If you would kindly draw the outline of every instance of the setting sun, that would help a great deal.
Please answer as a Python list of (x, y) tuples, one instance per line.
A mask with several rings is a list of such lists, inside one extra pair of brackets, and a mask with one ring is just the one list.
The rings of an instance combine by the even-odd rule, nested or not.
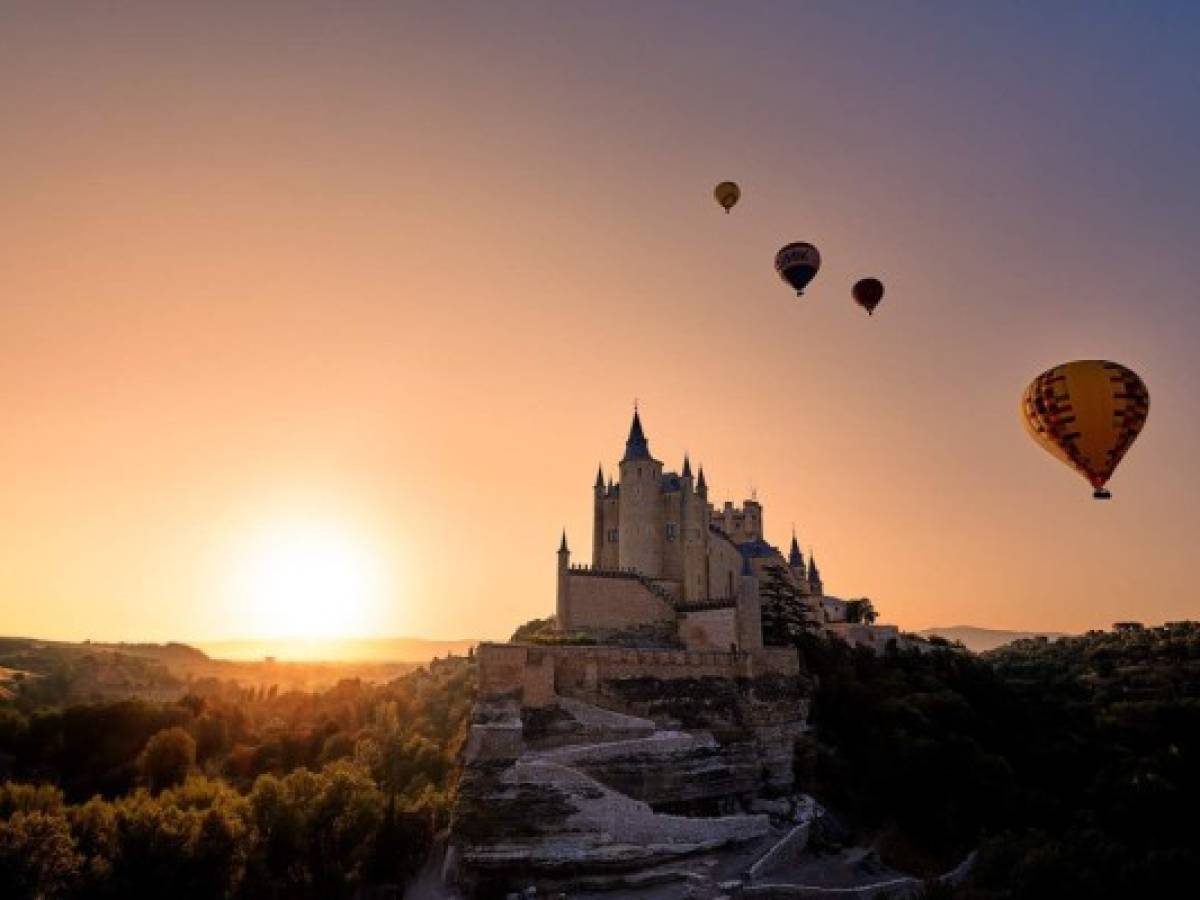
[(232, 569), (232, 597), (249, 630), (258, 635), (295, 638), (340, 637), (364, 634), (377, 616), (383, 599), (385, 583), (382, 563), (366, 541), (349, 530), (337, 526), (309, 523), (291, 523), (262, 529), (240, 550)]

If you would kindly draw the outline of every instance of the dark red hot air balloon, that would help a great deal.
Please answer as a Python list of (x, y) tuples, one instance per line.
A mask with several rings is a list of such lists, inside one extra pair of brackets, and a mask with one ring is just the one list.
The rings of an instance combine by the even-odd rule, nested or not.
[(881, 281), (875, 278), (864, 278), (855, 283), (852, 289), (853, 299), (871, 315), (882, 300), (884, 292), (884, 287)]

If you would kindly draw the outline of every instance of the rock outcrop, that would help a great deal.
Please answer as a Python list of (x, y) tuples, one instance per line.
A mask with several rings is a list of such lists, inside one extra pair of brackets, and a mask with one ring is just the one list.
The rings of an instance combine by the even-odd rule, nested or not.
[[(644, 666), (604, 666), (613, 657), (584, 651), (531, 652), (532, 662), (524, 666), (509, 646), (496, 656), (504, 670), (483, 672), (454, 816), (449, 863), (458, 884), (470, 896), (491, 896), (535, 885), (543, 893), (640, 885), (693, 877), (680, 861), (734, 846), (776, 842), (780, 828), (772, 826), (772, 804), (755, 809), (764, 796), (785, 794), (791, 788), (792, 744), (805, 725), (808, 685), (798, 671), (773, 670), (774, 658), (767, 657), (767, 671), (757, 672), (746, 659), (730, 678), (711, 672), (725, 660), (701, 659), (704, 669), (656, 655)], [(484, 649), (480, 666), (490, 664)]]

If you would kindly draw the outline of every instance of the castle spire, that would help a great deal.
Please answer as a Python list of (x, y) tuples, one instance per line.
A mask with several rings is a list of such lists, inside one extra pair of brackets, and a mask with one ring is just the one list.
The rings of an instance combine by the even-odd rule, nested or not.
[(823, 584), (811, 546), (810, 548), (807, 577), (811, 589), (814, 593), (819, 595), (823, 593)]
[(803, 568), (804, 564), (803, 556), (800, 550), (794, 528), (793, 528), (791, 545), (789, 555), (789, 566), (793, 568)]
[(702, 493), (706, 491), (707, 487), (703, 468), (701, 464), (698, 470), (697, 487), (697, 491)]
[(682, 470), (682, 477), (687, 478), (691, 478), (692, 474), (689, 457), (685, 452)]
[(644, 434), (638, 411), (635, 404), (634, 414), (626, 447), (625, 455), (622, 461), (650, 458), (648, 442)]
[(599, 465), (596, 480), (593, 486), (598, 489), (603, 489), (604, 485), (604, 481), (602, 465)]
[(560, 546), (558, 552), (563, 553), (569, 552), (566, 535), (564, 528), (562, 535)]

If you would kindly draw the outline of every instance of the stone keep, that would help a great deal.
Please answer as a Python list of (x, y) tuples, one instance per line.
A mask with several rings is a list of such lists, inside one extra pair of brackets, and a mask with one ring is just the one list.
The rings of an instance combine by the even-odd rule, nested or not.
[(599, 468), (593, 487), (592, 553), (590, 566), (571, 566), (565, 533), (559, 549), (556, 618), (559, 632), (584, 634), (609, 643), (672, 643), (691, 647), (751, 649), (762, 645), (758, 587), (765, 568), (779, 566), (803, 596), (817, 598), (824, 592), (814, 567), (807, 567), (794, 536), (788, 558), (764, 539), (763, 507), (756, 499), (747, 499), (740, 508), (727, 501), (719, 511), (710, 503), (703, 467), (693, 476), (690, 460), (685, 456), (680, 472), (664, 471), (664, 464), (652, 456), (639, 414), (635, 411), (615, 483)]

